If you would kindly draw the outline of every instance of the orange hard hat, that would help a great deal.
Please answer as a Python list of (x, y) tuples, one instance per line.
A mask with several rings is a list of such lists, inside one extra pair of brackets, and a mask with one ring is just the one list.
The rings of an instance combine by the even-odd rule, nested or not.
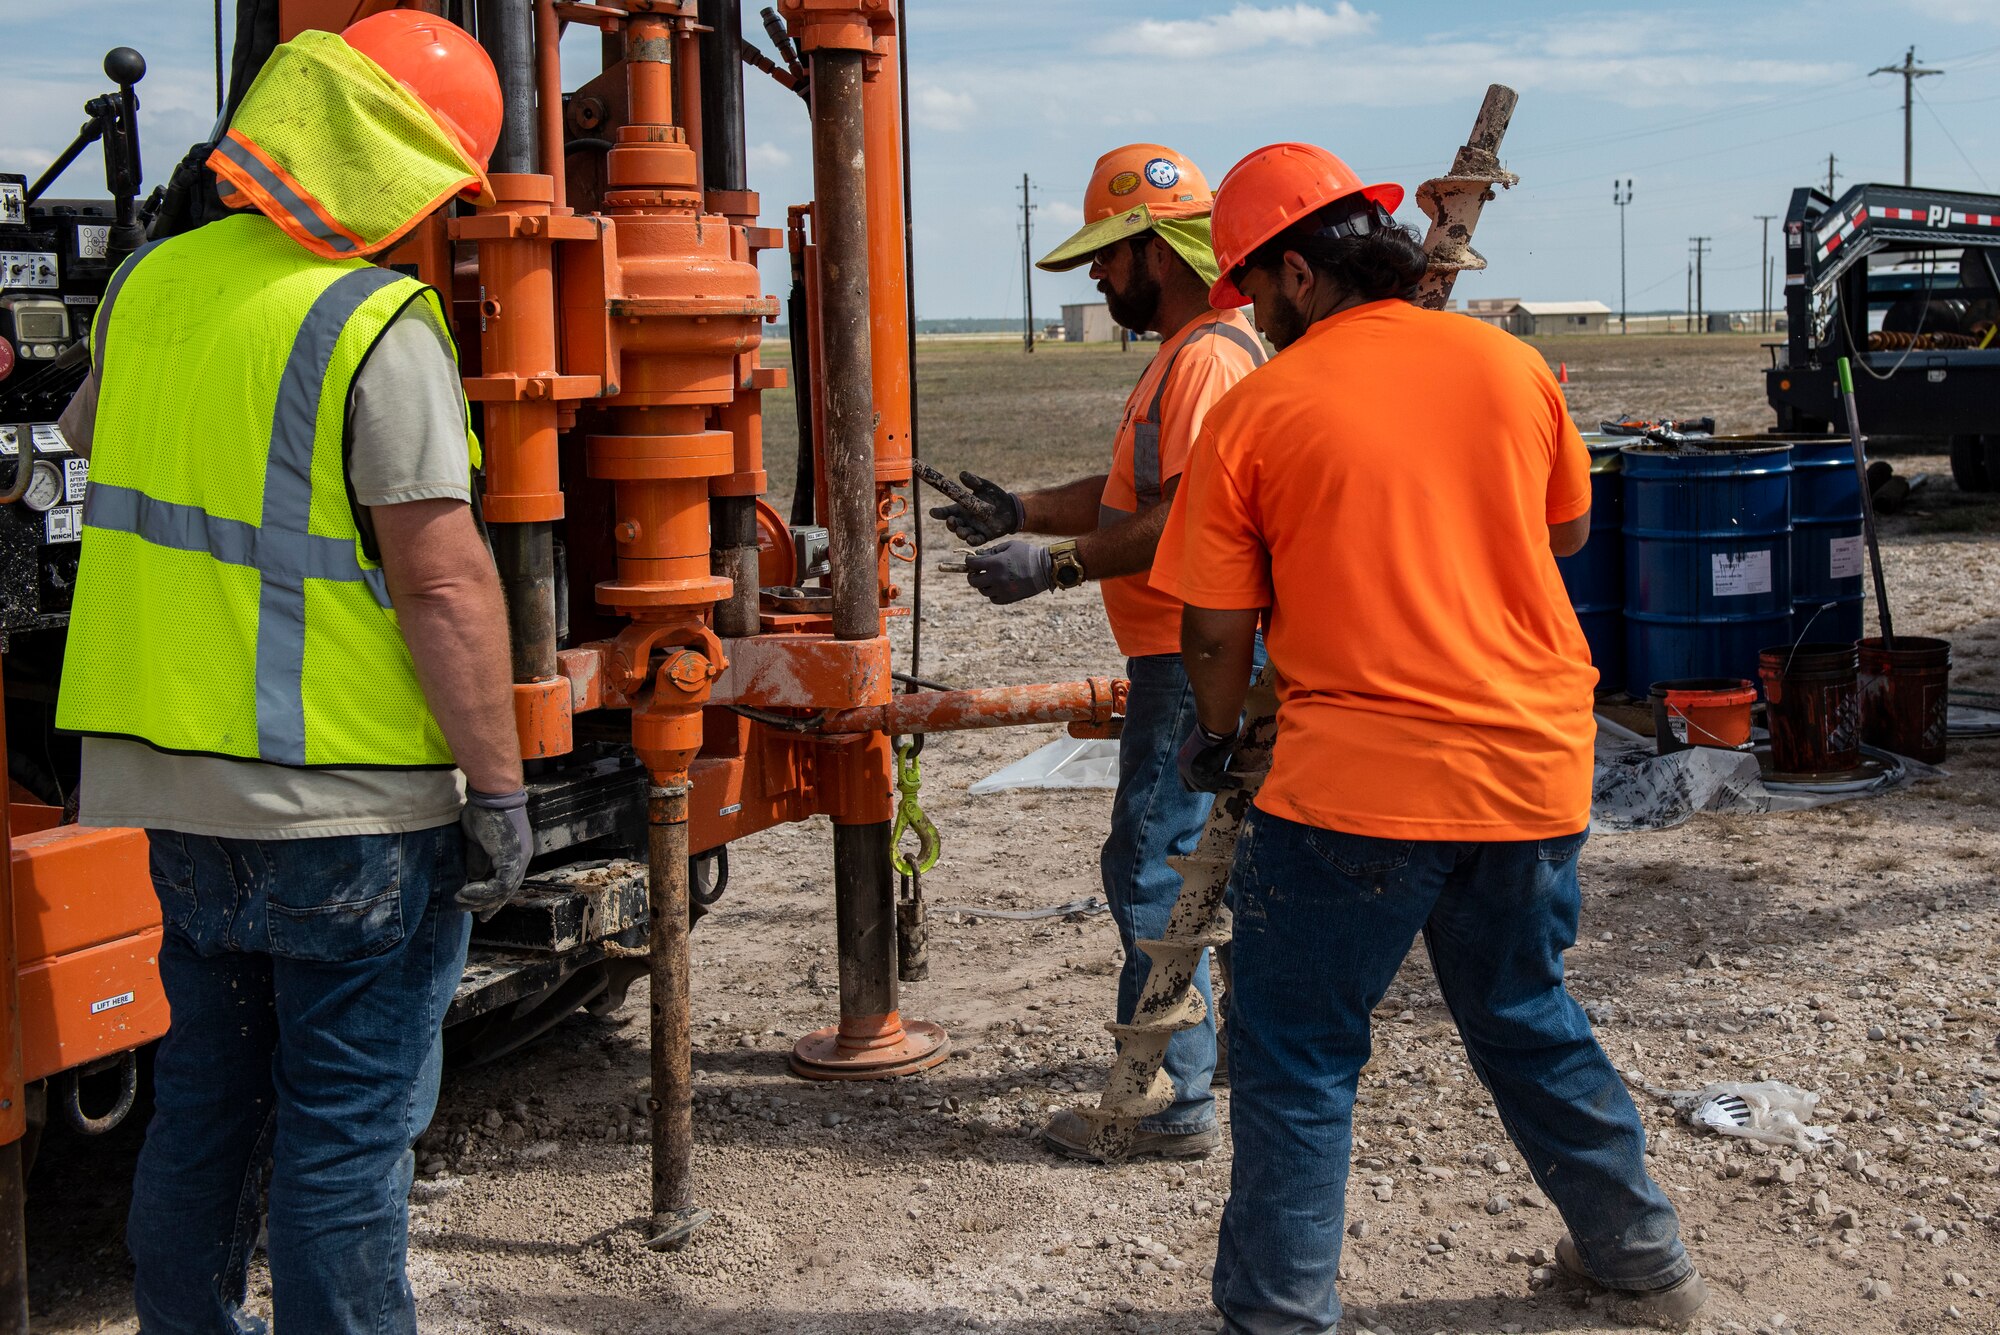
[(1146, 204), (1154, 217), (1176, 217), (1207, 213), (1212, 202), (1212, 193), (1203, 174), (1187, 157), (1163, 145), (1143, 143), (1116, 148), (1099, 158), (1084, 196), (1085, 223), (1095, 222)]
[(471, 34), (446, 19), (411, 9), (389, 9), (360, 20), (340, 33), (343, 40), (407, 89), (457, 141), (482, 171), (486, 168), (501, 131), (504, 99), (491, 57)]
[(1245, 306), (1249, 301), (1232, 280), (1232, 274), (1257, 248), (1303, 218), (1343, 198), (1359, 195), (1393, 213), (1403, 200), (1403, 188), (1393, 183), (1365, 185), (1344, 161), (1324, 149), (1303, 143), (1279, 143), (1255, 150), (1230, 169), (1217, 192), (1212, 214), (1212, 234), (1219, 275), (1210, 290), (1210, 304), (1217, 309)]
[(1161, 220), (1205, 217), (1214, 201), (1205, 177), (1189, 159), (1174, 150), (1158, 144), (1130, 144), (1109, 151), (1099, 158), (1084, 196), (1084, 227), (1036, 263), (1039, 268), (1059, 273), (1088, 263), (1096, 252), (1115, 241), (1148, 232)]

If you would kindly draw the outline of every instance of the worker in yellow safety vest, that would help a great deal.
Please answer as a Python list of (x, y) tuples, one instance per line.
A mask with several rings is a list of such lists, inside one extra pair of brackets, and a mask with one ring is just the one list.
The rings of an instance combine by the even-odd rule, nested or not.
[[(173, 1021), (156, 1059), (156, 1106), (135, 1176), (128, 1232), (142, 1330), (236, 1332), (265, 1329), (243, 1306), (267, 1163), (271, 1316), (285, 1333), (416, 1330), (405, 1260), (412, 1147), (436, 1107), (443, 1017), (463, 969), (472, 912), (490, 913), (520, 889), (533, 845), (509, 688), (507, 627), (499, 582), (470, 506), (477, 454), (442, 305), (430, 287), (367, 260), (454, 198), (492, 202), (484, 168), (500, 130), (502, 97), (492, 63), (467, 32), (427, 14), (394, 9), (335, 34), (308, 30), (272, 51), (208, 160), (233, 215), (143, 247), (113, 275), (91, 329), (92, 370), (60, 424), (91, 470), (57, 724), (82, 737), (81, 820), (145, 828), (165, 927), (158, 962)], [(468, 884), (468, 854), (491, 870)]]
[[(1216, 276), (1209, 231), (1210, 189), (1198, 168), (1182, 154), (1158, 144), (1131, 144), (1100, 157), (1085, 193), (1085, 226), (1037, 264), (1050, 271), (1088, 267), (1114, 321), (1136, 333), (1158, 333), (1161, 342), (1128, 398), (1114, 438), (1109, 469), (1066, 484), (1019, 494), (971, 473), (962, 475), (973, 498), (931, 511), (967, 542), (989, 544), (966, 559), (969, 583), (997, 605), (1095, 581), (1130, 678), (1111, 827), (1100, 858), (1103, 887), (1125, 951), (1116, 1000), (1116, 1020), (1130, 1024), (1151, 963), (1136, 943), (1162, 935), (1181, 882), (1166, 858), (1192, 852), (1213, 799), (1182, 787), (1175, 752), (1192, 725), (1192, 698), (1179, 653), (1180, 601), (1151, 587), (1147, 576), (1187, 458), (1210, 407), (1265, 360), (1265, 348), (1240, 312), (1211, 309), (1207, 293)], [(1133, 1154), (1179, 1157), (1205, 1156), (1221, 1141), (1211, 1089), (1218, 1055), (1213, 1010), (1169, 1042), (1163, 1065), (1173, 1085), (1173, 1103), (1141, 1122)], [(1044, 1129), (1044, 1142), (1059, 1154), (1090, 1158), (1090, 1128), (1077, 1113), (1062, 1109)], [(1018, 530), (1063, 536), (1048, 546), (1007, 537)], [(1211, 995), (1205, 960), (1194, 980), (1206, 1003)]]

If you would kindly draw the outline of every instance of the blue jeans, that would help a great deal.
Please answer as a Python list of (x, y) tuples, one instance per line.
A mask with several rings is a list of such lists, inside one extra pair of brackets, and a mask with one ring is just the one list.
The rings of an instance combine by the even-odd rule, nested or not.
[[(1109, 833), (1100, 855), (1102, 882), (1126, 957), (1119, 976), (1116, 1015), (1119, 1023), (1130, 1023), (1150, 968), (1150, 958), (1135, 945), (1139, 939), (1159, 939), (1183, 884), (1165, 858), (1193, 852), (1213, 801), (1212, 794), (1188, 792), (1179, 779), (1176, 753), (1195, 725), (1195, 700), (1179, 655), (1155, 655), (1127, 659), (1130, 688), (1119, 746), (1119, 775)], [(1211, 1012), (1201, 1025), (1175, 1035), (1167, 1047), (1163, 1066), (1173, 1083), (1176, 1103), (1141, 1124), (1146, 1131), (1185, 1133), (1204, 1131), (1216, 1121), (1211, 1086), (1216, 1057), (1216, 1036), (1208, 961), (1202, 960), (1194, 981)]]
[(439, 1087), (442, 1018), (463, 971), (471, 920), (447, 902), (465, 880), (463, 836), (454, 825), (406, 834), (257, 841), (149, 831), (151, 873), (166, 921), (159, 966), (173, 1021), (156, 1057), (154, 1112), (135, 1174), (127, 1241), (136, 1264), (135, 1301), (144, 1335), (240, 1335), (266, 1328), (242, 1310), (246, 1268), (258, 1235), (265, 1166), (271, 1164), (267, 1242), (275, 1322), (282, 1335), (414, 1333), (416, 1312), (404, 1269), (413, 1143), (432, 1117)]
[(1256, 809), (1245, 823), (1232, 872), (1235, 920), (1230, 1046), (1234, 1163), (1211, 1291), (1230, 1331), (1264, 1335), (1333, 1331), (1341, 1311), (1334, 1284), (1340, 1260), (1357, 1074), (1370, 1055), (1370, 1020), (1419, 930), (1469, 1058), (1534, 1179), (1559, 1210), (1590, 1273), (1610, 1287), (1641, 1290), (1671, 1285), (1689, 1270), (1672, 1206), (1645, 1170), (1643, 1129), (1629, 1095), (1563, 983), (1562, 952), (1574, 943), (1580, 904), (1576, 865), (1586, 835), (1525, 842), (1417, 842), (1357, 836), (1296, 823)]

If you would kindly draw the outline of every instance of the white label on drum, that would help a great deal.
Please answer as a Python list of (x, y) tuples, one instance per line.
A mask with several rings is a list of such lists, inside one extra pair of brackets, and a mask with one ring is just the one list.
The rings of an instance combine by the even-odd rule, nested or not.
[(1712, 594), (1717, 597), (1744, 596), (1769, 593), (1773, 591), (1772, 552), (1768, 549), (1735, 554), (1712, 553)]
[(1858, 578), (1863, 572), (1864, 540), (1861, 535), (1836, 538), (1829, 540), (1829, 575), (1834, 579)]

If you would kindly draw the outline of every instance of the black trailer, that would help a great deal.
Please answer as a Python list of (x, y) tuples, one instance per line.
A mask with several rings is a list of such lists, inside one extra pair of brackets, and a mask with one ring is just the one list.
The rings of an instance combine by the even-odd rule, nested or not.
[(1935, 436), (1949, 440), (1955, 479), (1964, 490), (2000, 489), (2000, 211), (2000, 197), (1862, 183), (1835, 200), (1815, 188), (1795, 189), (1785, 220), (1787, 341), (1774, 346), (1766, 390), (1781, 432), (1819, 432), (1846, 429), (1835, 377), (1836, 358), (1852, 359), (1858, 408), (1873, 436)]

